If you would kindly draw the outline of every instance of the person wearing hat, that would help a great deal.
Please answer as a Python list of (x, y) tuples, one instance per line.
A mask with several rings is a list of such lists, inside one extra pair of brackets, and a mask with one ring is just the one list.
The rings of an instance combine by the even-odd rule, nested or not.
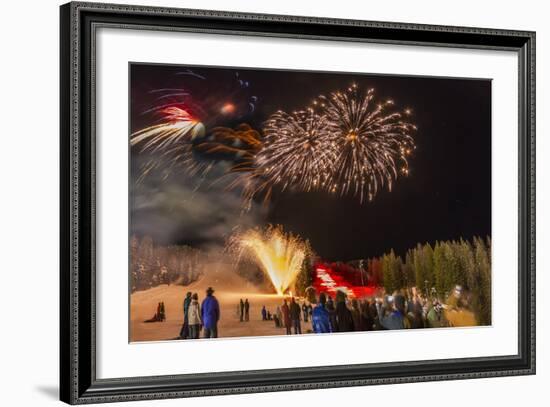
[(217, 324), (220, 318), (220, 310), (219, 303), (215, 296), (213, 296), (214, 290), (211, 286), (206, 291), (206, 297), (203, 301), (201, 307), (201, 314), (204, 331), (204, 338), (217, 338), (218, 336)]

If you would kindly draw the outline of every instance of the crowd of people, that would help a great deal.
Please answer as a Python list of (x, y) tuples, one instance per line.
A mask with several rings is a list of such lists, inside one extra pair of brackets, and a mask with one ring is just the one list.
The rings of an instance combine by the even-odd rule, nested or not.
[(405, 329), (434, 328), (454, 326), (468, 326), (477, 325), (475, 316), (468, 306), (468, 296), (463, 293), (462, 287), (456, 286), (445, 302), (433, 297), (418, 292), (415, 288), (398, 290), (390, 295), (382, 292), (380, 296), (362, 299), (350, 298), (342, 291), (336, 291), (333, 297), (325, 293), (316, 294), (310, 293), (309, 299), (303, 301), (301, 306), (296, 298), (284, 299), (282, 306), (278, 306), (272, 317), (269, 311), (262, 307), (262, 320), (274, 320), (276, 327), (284, 327), (287, 334), (302, 334), (301, 322), (307, 322), (311, 319), (311, 332), (320, 333)]
[[(476, 326), (476, 318), (469, 306), (469, 297), (460, 286), (456, 286), (444, 302), (436, 297), (421, 293), (414, 288), (395, 291), (391, 295), (381, 292), (379, 296), (361, 299), (349, 298), (344, 291), (338, 290), (334, 293), (334, 297), (323, 292), (318, 295), (310, 290), (307, 299), (300, 300), (295, 297), (284, 298), (272, 313), (264, 304), (261, 309), (261, 320), (274, 322), (276, 328), (284, 328), (287, 335), (312, 332), (319, 333), (383, 330), (431, 328), (458, 326)], [(187, 292), (183, 304), (183, 323), (179, 334), (179, 339), (194, 339), (203, 338), (218, 338), (218, 323), (220, 319), (220, 305), (214, 294), (214, 289), (210, 286), (206, 291), (206, 296), (200, 304), (198, 293)], [(240, 299), (238, 306), (239, 322), (250, 322), (250, 301)], [(144, 322), (164, 322), (166, 318), (164, 302), (159, 302), (154, 317)], [(302, 328), (302, 322), (309, 324)]]
[(453, 326), (469, 326), (476, 325), (475, 315), (469, 310), (467, 297), (460, 286), (456, 286), (444, 303), (440, 299), (427, 296), (413, 289), (398, 290), (390, 295), (384, 295), (377, 297), (360, 300), (354, 298), (349, 300), (342, 291), (337, 291), (334, 300), (324, 293), (320, 294), (312, 315), (312, 331), (317, 333), (403, 329), (434, 328)]

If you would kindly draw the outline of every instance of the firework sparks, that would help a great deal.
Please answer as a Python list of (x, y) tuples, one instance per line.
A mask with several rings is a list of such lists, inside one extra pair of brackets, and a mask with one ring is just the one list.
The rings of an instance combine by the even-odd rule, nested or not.
[(415, 146), (411, 134), (417, 128), (406, 119), (412, 112), (409, 108), (402, 113), (393, 109), (394, 102), (390, 100), (383, 103), (375, 103), (373, 88), (362, 94), (354, 84), (343, 92), (334, 92), (329, 97), (321, 96), (306, 110), (289, 114), (279, 110), (265, 122), (263, 145), (255, 155), (254, 164), (245, 178), (244, 206), (249, 207), (254, 196), (264, 192), (264, 203), (270, 199), (273, 187), (277, 185), (283, 190), (290, 188), (306, 192), (314, 190), (321, 190), (342, 195), (350, 194), (359, 197), (360, 201), (372, 200), (380, 188), (386, 186), (391, 191), (393, 181), (400, 175), (409, 175), (408, 158)]
[[(263, 135), (245, 123), (233, 128), (216, 125), (220, 121), (234, 120), (244, 114), (252, 112), (257, 98), (246, 93), (249, 83), (235, 74), (237, 84), (223, 101), (203, 100), (200, 106), (192, 102), (187, 91), (177, 88), (164, 88), (153, 91), (162, 94), (163, 103), (152, 111), (162, 114), (162, 122), (131, 134), (131, 145), (151, 154), (150, 159), (142, 168), (141, 178), (161, 166), (167, 175), (177, 167), (192, 175), (206, 173), (219, 161), (233, 161), (226, 174), (240, 174), (227, 187), (243, 187), (243, 210), (250, 208), (255, 197), (263, 195), (264, 204), (269, 201), (276, 185), (281, 191), (288, 189), (305, 192), (320, 190), (335, 194), (357, 196), (361, 202), (371, 200), (383, 186), (391, 191), (393, 183), (398, 177), (409, 175), (408, 158), (415, 146), (412, 135), (416, 127), (408, 120), (413, 111), (407, 107), (403, 112), (395, 110), (393, 100), (376, 102), (373, 89), (363, 92), (354, 84), (344, 91), (333, 92), (328, 96), (319, 96), (309, 108), (291, 113), (276, 111), (263, 125)], [(185, 105), (181, 102), (164, 103), (165, 98), (186, 99)], [(197, 115), (207, 121), (197, 119)]]
[(279, 184), (283, 190), (289, 187), (293, 187), (303, 191), (309, 191), (323, 188), (329, 179), (336, 156), (336, 151), (334, 147), (335, 139), (330, 122), (326, 116), (320, 116), (309, 109), (289, 114), (279, 110), (269, 118), (264, 127), (264, 144), (262, 149), (256, 154), (257, 176), (264, 178), (261, 188), (270, 188), (275, 184)]
[[(228, 80), (222, 90), (210, 91), (207, 78), (187, 69), (175, 74), (184, 78), (185, 87), (166, 87), (154, 89), (147, 93), (155, 98), (152, 107), (148, 107), (142, 114), (161, 115), (160, 122), (133, 133), (130, 137), (131, 147), (146, 155), (148, 160), (141, 167), (137, 182), (141, 182), (151, 171), (162, 171), (164, 180), (173, 173), (182, 171), (190, 175), (205, 175), (215, 166), (218, 159), (226, 160), (230, 153), (237, 163), (230, 170), (235, 171), (241, 166), (250, 166), (252, 156), (258, 149), (259, 134), (246, 125), (240, 125), (234, 130), (222, 126), (241, 119), (254, 112), (258, 98), (250, 92), (250, 82), (240, 77), (238, 72)], [(239, 144), (250, 144), (252, 137), (252, 146)]]
[(186, 140), (192, 140), (196, 137), (204, 134), (204, 126), (190, 115), (187, 111), (181, 108), (172, 106), (162, 109), (161, 112), (164, 116), (164, 122), (160, 124), (151, 126), (132, 134), (130, 142), (132, 146), (143, 143), (142, 149), (154, 152), (169, 147)]
[[(208, 140), (197, 144), (196, 149), (211, 158), (226, 159), (232, 162), (232, 164), (224, 175), (214, 182), (220, 182), (227, 176), (238, 174), (227, 186), (228, 189), (234, 189), (243, 184), (249, 183), (250, 175), (254, 170), (254, 163), (257, 152), (262, 148), (262, 142), (260, 133), (247, 124), (243, 122), (234, 129), (225, 127), (218, 127), (214, 128)], [(251, 209), (243, 203), (243, 209)]]
[(207, 140), (197, 145), (197, 149), (208, 154), (220, 154), (226, 156), (231, 156), (238, 160), (243, 159), (251, 161), (261, 147), (260, 133), (246, 123), (242, 123), (234, 129), (226, 127), (215, 127)]
[(329, 97), (321, 96), (314, 103), (332, 122), (337, 131), (336, 146), (338, 151), (328, 191), (344, 195), (349, 193), (360, 197), (361, 203), (366, 199), (372, 200), (380, 187), (386, 186), (391, 191), (393, 181), (400, 174), (407, 175), (409, 171), (407, 157), (415, 147), (411, 134), (417, 128), (403, 117), (412, 113), (408, 108), (403, 114), (392, 109), (394, 103), (392, 99), (376, 104), (374, 97), (374, 90), (370, 89), (365, 93), (361, 93), (355, 84), (343, 92), (334, 92)]
[(199, 171), (203, 171), (209, 166), (196, 161), (193, 157), (193, 141), (197, 138), (203, 137), (205, 130), (204, 125), (199, 121), (195, 119), (185, 110), (178, 107), (172, 106), (161, 109), (160, 112), (163, 116), (163, 122), (143, 129), (134, 133), (130, 137), (130, 146), (140, 148), (140, 152), (149, 152), (151, 157), (142, 168), (140, 180), (155, 168), (164, 167), (167, 174), (172, 171), (174, 167), (182, 168), (193, 174)]
[(278, 295), (283, 295), (295, 280), (299, 272), (305, 257), (306, 249), (306, 243), (298, 237), (283, 231), (282, 227), (278, 226), (276, 227), (270, 226), (264, 229), (258, 228), (235, 234), (229, 241), (229, 249), (237, 255), (238, 261), (244, 258), (259, 265), (262, 270), (270, 279)]

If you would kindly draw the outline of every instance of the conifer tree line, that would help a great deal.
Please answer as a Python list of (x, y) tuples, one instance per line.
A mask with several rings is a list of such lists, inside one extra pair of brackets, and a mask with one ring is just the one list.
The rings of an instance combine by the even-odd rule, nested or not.
[(379, 258), (373, 258), (368, 261), (368, 271), (370, 278), (370, 284), (383, 286), (388, 294), (403, 288), (416, 286), (426, 297), (439, 299), (444, 302), (449, 294), (457, 284), (461, 286), (470, 294), (469, 304), (476, 315), (480, 325), (487, 325), (491, 323), (491, 238), (483, 239), (476, 236), (471, 242), (461, 239), (457, 241), (438, 241), (433, 246), (428, 243), (418, 245), (414, 248), (407, 251), (403, 259), (394, 253), (393, 249)]
[(180, 246), (176, 245), (166, 246), (155, 245), (151, 237), (145, 236), (141, 239), (136, 236), (132, 236), (130, 240), (130, 282), (131, 292), (147, 289), (162, 284), (172, 284), (187, 285), (198, 279), (202, 273), (202, 265), (204, 261), (205, 254), (200, 250), (187, 246)]

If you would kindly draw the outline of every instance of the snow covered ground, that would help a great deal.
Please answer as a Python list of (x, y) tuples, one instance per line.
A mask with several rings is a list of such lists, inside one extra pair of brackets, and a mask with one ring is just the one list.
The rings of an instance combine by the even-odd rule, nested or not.
[[(230, 337), (280, 335), (285, 335), (285, 328), (276, 328), (274, 321), (261, 321), (261, 309), (264, 304), (270, 312), (274, 313), (278, 305), (282, 305), (283, 298), (259, 288), (250, 283), (229, 269), (225, 264), (212, 264), (202, 278), (188, 286), (170, 285), (162, 285), (143, 291), (132, 293), (130, 301), (130, 341), (150, 341), (175, 339), (179, 334), (183, 321), (183, 302), (186, 292), (190, 291), (199, 295), (199, 302), (203, 301), (207, 287), (213, 287), (215, 291), (214, 295), (220, 303), (221, 317), (218, 327), (219, 337)], [(239, 319), (238, 306), (240, 298), (250, 300), (250, 321), (241, 323)], [(166, 322), (144, 323), (147, 319), (152, 318), (156, 311), (157, 304), (162, 301), (165, 303)], [(302, 333), (311, 330), (311, 322), (306, 323), (302, 322)]]

